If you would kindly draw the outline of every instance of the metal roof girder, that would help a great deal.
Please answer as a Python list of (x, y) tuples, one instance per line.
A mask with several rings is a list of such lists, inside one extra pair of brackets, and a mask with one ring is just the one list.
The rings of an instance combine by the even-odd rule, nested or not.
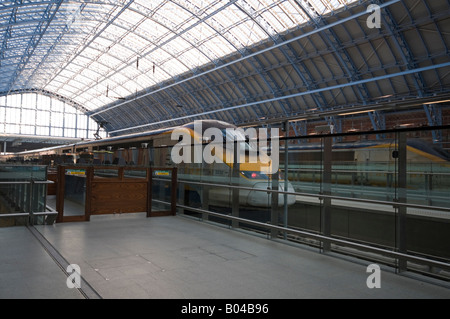
[[(357, 80), (361, 79), (358, 70), (354, 64), (350, 56), (346, 50), (342, 46), (338, 37), (335, 32), (331, 29), (325, 29), (325, 37), (326, 41), (328, 41), (344, 69), (352, 80)], [(364, 85), (359, 85), (355, 88), (364, 105), (370, 100), (370, 95), (366, 86)]]
[[(277, 96), (280, 89), (274, 79), (269, 72), (265, 71), (265, 70), (261, 62), (257, 56), (252, 56), (249, 60), (249, 62), (252, 66), (255, 69), (266, 84), (267, 88), (271, 91), (274, 96)], [(277, 39), (269, 33), (267, 31), (261, 24), (260, 22), (251, 15), (245, 10), (238, 5), (236, 6), (243, 12), (262, 30), (266, 33), (268, 37), (272, 40), (274, 44), (277, 44)], [(287, 115), (286, 109), (284, 106), (287, 102), (283, 99), (280, 105), (284, 113)], [(250, 62), (253, 60), (257, 63), (259, 67), (256, 67), (254, 63)], [(283, 49), (280, 46), (279, 49)], [(273, 51), (269, 51), (272, 53), (273, 55)], [(270, 108), (266, 110), (268, 112)]]
[[(249, 62), (251, 63), (255, 70), (257, 70), (260, 76), (266, 84), (271, 91), (274, 97), (280, 96), (279, 92), (281, 91), (280, 87), (277, 84), (275, 80), (271, 74), (264, 69), (263, 65), (260, 60), (258, 56), (253, 56)], [(283, 111), (286, 115), (288, 114), (286, 109), (283, 104), (289, 104), (286, 100), (282, 100), (280, 104), (281, 107)], [(253, 60), (260, 66), (258, 67), (257, 67), (250, 61)], [(270, 52), (273, 54), (273, 51)], [(293, 108), (289, 106), (291, 109)]]
[[(212, 86), (208, 85), (203, 77), (198, 77), (197, 79), (201, 82), (203, 83), (204, 87), (206, 87), (211, 93), (219, 103), (221, 103), (224, 108), (225, 104), (218, 95), (217, 91), (220, 86), (216, 86), (216, 85)], [(211, 105), (211, 103), (206, 102), (205, 99), (204, 94), (196, 94), (194, 95), (193, 93), (191, 94), (193, 97), (199, 95), (198, 96), (198, 97), (204, 100), (203, 105), (198, 100), (196, 97), (195, 98), (197, 102), (201, 107), (204, 112), (206, 110), (204, 106), (205, 105)], [(182, 85), (185, 86), (190, 82), (183, 82)], [(236, 119), (233, 117), (230, 118), (236, 123)], [(195, 92), (195, 90), (189, 90), (191, 89), (187, 90), (189, 92)], [(225, 96), (221, 92), (220, 95)]]
[[(11, 33), (12, 25), (16, 24), (16, 19), (17, 7), (14, 7), (12, 11), (10, 16), (9, 23), (4, 34), (2, 44), (0, 50), (0, 67), (2, 61), (4, 57), (4, 52), (6, 51), (8, 44), (8, 40), (12, 37)], [(14, 2), (18, 3), (22, 1), (21, 0), (17, 0)]]
[[(317, 89), (309, 92), (301, 92), (288, 95), (272, 99), (268, 99), (264, 101), (258, 102), (248, 103), (241, 105), (233, 106), (229, 109), (238, 108), (249, 107), (259, 103), (264, 103), (271, 102), (277, 100), (287, 98), (291, 98), (306, 95), (323, 91), (328, 90), (332, 90), (339, 89), (344, 87), (357, 85), (370, 82), (379, 81), (399, 76), (404, 76), (412, 74), (410, 73), (430, 71), (436, 69), (450, 67), (450, 62), (446, 62), (430, 66), (423, 67), (412, 70), (401, 71), (401, 72), (380, 76), (342, 84), (340, 84), (329, 87)], [(214, 111), (209, 111), (198, 115), (205, 115), (225, 111), (223, 110), (216, 110)], [(163, 121), (156, 123), (151, 123), (144, 126), (148, 126), (165, 123), (167, 121)], [(114, 131), (115, 133), (125, 131), (131, 128), (125, 128), (118, 130)], [(178, 119), (184, 119), (192, 116), (185, 116)]]
[[(347, 51), (343, 47), (339, 39), (334, 31), (330, 28), (324, 28), (324, 35), (325, 39), (331, 46), (341, 64), (345, 70), (352, 80), (359, 80), (358, 70), (351, 59)], [(296, 1), (297, 3), (307, 15), (311, 17), (311, 22), (312, 20), (317, 28), (321, 28), (328, 25), (320, 14), (316, 12), (316, 16), (312, 17), (309, 12), (304, 6), (304, 5)], [(366, 87), (364, 85), (356, 87), (360, 97), (365, 105), (370, 98), (370, 95)], [(319, 35), (323, 38), (319, 32)]]
[[(293, 128), (296, 136), (306, 136), (307, 134), (307, 122), (306, 120), (304, 121), (291, 121), (289, 122)], [(301, 139), (297, 140), (297, 143), (305, 143), (308, 141), (305, 139)]]
[[(409, 69), (413, 69), (417, 67), (408, 44), (406, 40), (400, 31), (398, 31), (398, 27), (389, 9), (387, 7), (383, 8), (385, 14), (381, 14), (382, 22), (388, 26), (388, 30), (391, 35), (392, 40), (393, 39), (398, 51), (400, 54), (408, 70)], [(421, 74), (413, 74), (414, 84), (420, 97), (423, 97), (424, 94), (425, 82)], [(408, 12), (407, 8), (405, 6), (406, 12)], [(376, 1), (379, 3), (380, 1)]]
[[(427, 117), (429, 126), (441, 126), (443, 121), (442, 120), (442, 109), (440, 104), (424, 104), (423, 106), (426, 116)], [(442, 138), (443, 138), (441, 130), (433, 130), (432, 133), (433, 139), (433, 143), (437, 143), (442, 142)]]
[[(373, 127), (375, 131), (384, 130), (386, 129), (385, 115), (383, 112), (375, 111), (371, 111), (373, 112), (368, 112), (368, 115)], [(376, 139), (381, 139), (385, 137), (385, 134), (376, 134)]]
[[(69, 24), (67, 22), (66, 24), (62, 30), (58, 35), (51, 46), (47, 50), (47, 52), (43, 57), (38, 65), (33, 72), (31, 76), (30, 76), (25, 84), (26, 87), (28, 83), (29, 83), (36, 73), (39, 70), (41, 65), (43, 65), (50, 55), (50, 53), (54, 50), (56, 46), (61, 40), (66, 33), (70, 28)], [(80, 7), (80, 8), (84, 8), (86, 5), (86, 3), (82, 3)]]
[[(56, 14), (63, 0), (58, 0), (53, 3), (48, 5), (45, 10), (43, 14), (44, 20), (46, 23), (42, 22), (36, 27), (33, 35), (28, 44), (24, 54), (15, 71), (14, 72), (8, 85), (8, 92), (13, 88), (15, 82), (25, 66), (28, 62), (32, 55), (36, 47), (39, 43), (50, 23)], [(56, 6), (52, 12), (52, 9), (54, 3)]]
[[(294, 54), (294, 50), (290, 44), (286, 44), (287, 50), (282, 50), (283, 54), (285, 55), (298, 76), (300, 77), (305, 84), (308, 90), (313, 89), (317, 87), (314, 82), (313, 78), (310, 72), (307, 68), (302, 61), (296, 61), (296, 58)], [(321, 92), (317, 94), (312, 94), (312, 97), (316, 104), (319, 109), (323, 109), (327, 106), (326, 99)], [(303, 45), (299, 42), (297, 43), (303, 50)]]
[[(242, 81), (238, 79), (238, 77), (235, 73), (231, 68), (232, 67), (224, 67), (226, 68), (222, 69), (227, 77), (230, 81), (238, 90), (240, 94), (245, 100), (249, 100), (249, 95), (244, 93), (244, 90), (248, 92), (248, 89), (243, 86)], [(233, 110), (233, 112), (239, 119), (239, 115), (237, 111), (238, 110)], [(257, 107), (261, 110), (261, 106), (258, 105)], [(259, 115), (253, 110), (257, 116)]]
[[(338, 21), (323, 27), (294, 38), (287, 41), (265, 49), (259, 51), (233, 61), (222, 65), (217, 68), (222, 68), (247, 59), (252, 56), (260, 54), (291, 42), (296, 41), (309, 35), (317, 33), (326, 29), (345, 22), (351, 19), (354, 19), (361, 16), (366, 14), (366, 12), (361, 12), (346, 18), (344, 18)], [(100, 110), (95, 111), (91, 114), (96, 114), (100, 113), (105, 112), (111, 108), (119, 107), (122, 104), (116, 104), (118, 105), (109, 106)], [(391, 5), (400, 1), (401, 0), (392, 0), (380, 6), (382, 7)], [(209, 70), (197, 75), (199, 76), (218, 70), (213, 68), (213, 70)], [(158, 90), (148, 93), (148, 95), (156, 93)], [(169, 86), (174, 86), (180, 83), (174, 83)], [(193, 78), (189, 78), (182, 81), (187, 81)]]
[[(314, 10), (312, 11), (316, 14), (312, 16), (309, 9), (313, 9), (310, 5), (308, 9), (306, 8), (305, 8), (304, 4), (296, 0), (297, 5), (302, 9), (305, 14), (309, 17), (312, 22), (316, 27), (316, 29), (320, 29), (324, 26), (326, 26), (322, 20), (322, 18), (320, 14)], [(336, 117), (332, 116), (330, 117), (326, 117), (326, 119), (329, 125), (333, 125), (335, 127), (340, 128), (343, 126), (339, 125), (338, 125)], [(319, 92), (319, 93), (323, 99), (322, 103), (320, 103), (313, 95), (313, 98), (318, 106), (319, 109), (325, 105), (325, 100), (322, 94), (322, 92)], [(330, 28), (324, 28), (323, 32), (330, 32)], [(328, 66), (327, 63), (326, 64), (324, 60), (324, 64)], [(322, 37), (319, 32), (319, 35), (322, 39)], [(331, 74), (333, 74), (330, 69), (329, 69)], [(315, 48), (315, 45), (311, 42)], [(322, 55), (321, 58), (323, 59)], [(335, 51), (337, 51), (336, 48)], [(308, 90), (310, 90), (309, 87)]]
[(50, 97), (61, 101), (70, 105), (76, 109), (84, 113), (88, 112), (87, 111), (83, 106), (74, 101), (56, 93), (40, 89), (36, 89), (32, 88), (33, 89), (27, 89), (15, 90), (8, 92), (0, 92), (0, 96), (5, 96), (9, 94), (28, 93), (35, 93)]
[[(134, 2), (134, 0), (130, 0), (127, 4), (123, 5), (118, 13), (113, 17), (109, 19), (107, 23), (103, 26), (101, 31), (96, 33), (90, 40), (86, 42), (81, 50), (77, 50), (78, 53), (73, 56), (67, 61), (66, 66), (66, 67), (78, 57), (80, 53), (84, 51), (84, 49), (88, 47), (102, 32), (104, 30), (116, 20), (121, 14), (123, 12)], [(52, 78), (48, 79), (48, 83), (49, 83), (54, 79), (64, 70), (65, 70), (65, 67), (61, 67), (60, 69)]]

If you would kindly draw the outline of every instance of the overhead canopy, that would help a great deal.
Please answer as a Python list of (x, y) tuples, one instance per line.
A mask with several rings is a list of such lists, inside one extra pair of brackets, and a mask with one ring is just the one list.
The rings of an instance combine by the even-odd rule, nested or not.
[(449, 20), (448, 1), (432, 0), (379, 1), (380, 28), (371, 28), (367, 21), (369, 15), (378, 13), (367, 8), (374, 1), (332, 0), (232, 0), (228, 1), (214, 0), (92, 0), (74, 1), (52, 0), (18, 0), (0, 2), (1, 53), (0, 58), (0, 95), (30, 90), (46, 92), (65, 99), (100, 122), (114, 135), (181, 123), (198, 118), (216, 118), (237, 124), (275, 117), (299, 116), (308, 112), (326, 113), (331, 110), (348, 110), (352, 108), (416, 98), (443, 97), (450, 93), (449, 80)]

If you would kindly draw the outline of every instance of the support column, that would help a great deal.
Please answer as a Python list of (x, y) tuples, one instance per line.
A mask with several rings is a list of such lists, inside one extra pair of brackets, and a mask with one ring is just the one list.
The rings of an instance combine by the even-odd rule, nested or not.
[[(278, 226), (279, 222), (279, 215), (278, 200), (279, 196), (278, 192), (279, 188), (279, 176), (278, 171), (271, 175), (271, 189), (275, 192), (271, 192), (271, 224), (274, 225)], [(278, 230), (271, 229), (271, 238), (276, 238), (278, 234)]]
[[(234, 144), (233, 160), (232, 177), (232, 185), (235, 186), (239, 186), (239, 176), (240, 172), (239, 155), (239, 141), (235, 141)], [(235, 188), (232, 188), (232, 216), (235, 217), (239, 217), (239, 189)], [(233, 220), (231, 225), (234, 229), (239, 227), (239, 222)]]
[[(202, 194), (201, 199), (202, 206), (200, 207), (204, 210), (209, 210), (209, 187), (205, 186), (202, 186), (202, 191), (201, 189)], [(208, 214), (206, 213), (202, 213), (202, 220), (208, 220)]]
[[(332, 136), (328, 136), (323, 138), (323, 161), (322, 184), (322, 195), (331, 195), (331, 181), (332, 159)], [(324, 198), (323, 201), (321, 219), (321, 228), (323, 236), (331, 236), (331, 198)], [(329, 241), (322, 241), (322, 251), (326, 252), (331, 250), (331, 245)]]
[[(288, 141), (287, 137), (289, 136), (289, 121), (286, 121), (284, 125), (285, 130), (285, 134), (284, 153), (284, 191), (287, 192), (289, 187), (288, 180), (288, 154), (289, 156), (288, 147)], [(284, 198), (283, 215), (283, 223), (285, 228), (289, 227), (288, 226), (288, 195), (284, 193), (283, 200)], [(284, 239), (287, 239), (287, 234), (288, 233), (284, 232)]]
[[(406, 191), (407, 177), (407, 140), (405, 131), (398, 134), (398, 157), (397, 161), (398, 165), (398, 199), (397, 199), (399, 203), (406, 203), (407, 201)], [(406, 232), (406, 218), (407, 210), (406, 206), (397, 206), (397, 233), (396, 231), (397, 248), (398, 252), (403, 253), (407, 253)], [(402, 258), (398, 258), (398, 271), (401, 272), (406, 271), (407, 267), (407, 261)]]

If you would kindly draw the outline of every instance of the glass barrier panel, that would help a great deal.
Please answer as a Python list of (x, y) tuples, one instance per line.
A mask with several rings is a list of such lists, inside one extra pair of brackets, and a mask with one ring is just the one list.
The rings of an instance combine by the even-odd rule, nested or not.
[[(287, 144), (287, 148), (283, 148), (284, 151), (280, 153), (280, 164), (285, 172), (288, 182), (288, 191), (299, 193), (289, 196), (287, 211), (287, 227), (304, 231), (316, 233), (321, 230), (321, 210), (322, 201), (317, 195), (321, 192), (323, 173), (322, 163), (323, 153), (323, 144), (321, 139), (312, 137), (313, 138), (305, 138), (291, 139)], [(287, 238), (293, 241), (311, 243), (311, 240), (297, 236), (289, 235)]]
[(147, 171), (146, 169), (138, 170), (124, 169), (124, 178), (137, 179), (135, 178), (142, 179), (146, 179), (147, 177)]
[(382, 139), (376, 134), (366, 134), (358, 137), (356, 141), (348, 141), (333, 137), (331, 161), (331, 172), (329, 188), (331, 196), (337, 196), (344, 199), (331, 199), (331, 235), (339, 238), (378, 245), (391, 248), (395, 246), (395, 210), (391, 204), (378, 204), (362, 201), (354, 201), (350, 199), (386, 201), (392, 202), (395, 198), (396, 158), (392, 156), (396, 146), (395, 139)]
[[(47, 180), (47, 167), (40, 165), (0, 165), (0, 180), (3, 184), (0, 185), (0, 214), (17, 213), (24, 213), (45, 211), (46, 197), (46, 185), (35, 183), (35, 182)], [(8, 217), (0, 222), (2, 226), (25, 225), (28, 221), (28, 217)]]
[(443, 210), (450, 208), (449, 194), (450, 186), (450, 161), (449, 144), (450, 130), (427, 130), (429, 131), (411, 132), (406, 133), (407, 149), (406, 172), (406, 203), (411, 204), (423, 205), (425, 207), (406, 207), (406, 252), (439, 259), (450, 262), (450, 212)]
[(22, 180), (20, 181), (29, 180), (38, 180), (42, 181), (46, 180), (47, 174), (47, 167), (40, 165), (36, 166), (26, 165), (21, 166), (19, 165), (0, 165), (0, 180), (5, 181), (14, 181)]
[(152, 212), (167, 211), (171, 209), (171, 203), (172, 183), (171, 179), (167, 178), (171, 176), (171, 170), (158, 170), (153, 172), (154, 177), (152, 181)]
[[(256, 162), (250, 161), (250, 151), (244, 154), (245, 160), (234, 166), (233, 161), (225, 156), (225, 162), (178, 163), (178, 182), (177, 203), (187, 207), (177, 211), (235, 227), (242, 227), (254, 231), (268, 233), (267, 229), (243, 222), (232, 222), (226, 219), (192, 211), (188, 208), (199, 208), (213, 212), (268, 224), (272, 224), (388, 249), (446, 259), (450, 250), (450, 214), (443, 208), (450, 208), (450, 203), (447, 199), (450, 186), (450, 170), (448, 150), (450, 146), (448, 131), (437, 132), (422, 129), (412, 132), (365, 132), (360, 134), (289, 137), (288, 142), (280, 138), (279, 159), (279, 170), (273, 175), (261, 172), (263, 161), (258, 157)], [(321, 244), (310, 239), (271, 231), (272, 236), (279, 236), (313, 245)], [(166, 163), (170, 149), (160, 147), (158, 155), (158, 163)], [(154, 193), (167, 201), (163, 182)], [(414, 205), (424, 205), (426, 209), (411, 206), (403, 211), (403, 203)], [(270, 156), (270, 145), (263, 150)], [(404, 211), (406, 215), (405, 222), (400, 219)], [(401, 231), (406, 241), (399, 239)], [(163, 174), (157, 177), (162, 180), (166, 178)], [(277, 193), (287, 191), (291, 194)]]
[(65, 169), (64, 201), (64, 216), (79, 216), (85, 214), (86, 188), (86, 169), (70, 168), (72, 169)]
[[(177, 203), (178, 204), (186, 206), (193, 208), (202, 208), (202, 198), (201, 198), (203, 187), (195, 184), (195, 182), (199, 182), (201, 180), (200, 176), (202, 175), (201, 164), (191, 163), (186, 163), (182, 162), (177, 166), (178, 170), (177, 176), (178, 178)], [(199, 217), (203, 216), (199, 213), (192, 210), (182, 208), (177, 210), (179, 213), (201, 218)]]
[[(95, 168), (94, 171), (94, 179), (99, 178), (119, 178), (119, 170), (116, 168), (107, 169), (103, 169)], [(82, 169), (79, 171), (84, 171), (84, 169)], [(76, 169), (73, 170), (76, 171)]]
[(46, 184), (34, 183), (33, 185), (32, 202), (32, 212), (42, 212), (46, 211), (46, 203), (47, 189), (48, 185)]

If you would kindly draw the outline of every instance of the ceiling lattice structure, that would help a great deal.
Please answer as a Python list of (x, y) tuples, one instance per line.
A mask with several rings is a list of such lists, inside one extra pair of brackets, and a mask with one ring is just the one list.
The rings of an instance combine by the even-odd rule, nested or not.
[[(27, 91), (50, 93), (71, 103), (105, 125), (106, 130), (115, 135), (179, 124), (201, 118), (215, 118), (237, 124), (264, 121), (271, 119), (319, 115), (334, 123), (339, 112), (369, 109), (368, 115), (375, 127), (382, 122), (382, 108), (408, 107), (407, 103), (427, 103), (432, 100), (447, 99), (450, 94), (450, 4), (448, 0), (405, 0), (375, 1), (325, 0), (228, 0), (80, 0), (17, 0), (0, 2), (0, 94), (4, 95)], [(379, 28), (370, 25), (379, 17)], [(376, 11), (368, 9), (374, 3)]]

